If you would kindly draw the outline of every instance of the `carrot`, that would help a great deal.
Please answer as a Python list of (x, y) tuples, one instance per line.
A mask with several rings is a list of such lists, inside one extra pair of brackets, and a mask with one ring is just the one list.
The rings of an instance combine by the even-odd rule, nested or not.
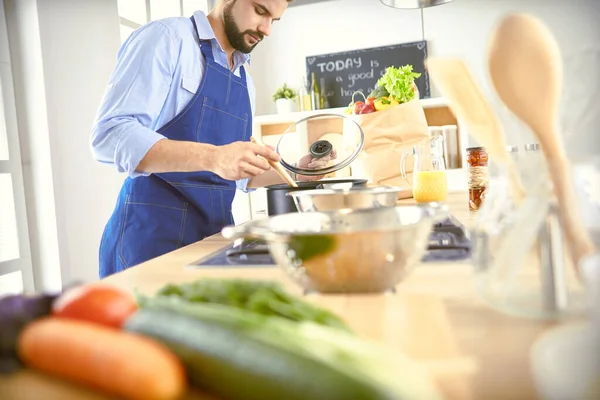
[(47, 317), (35, 321), (26, 326), (19, 336), (17, 350), (22, 361), (28, 366), (64, 379), (131, 400), (167, 400), (176, 399), (183, 395), (186, 387), (186, 377), (183, 365), (173, 353), (161, 344), (148, 337), (118, 330), (89, 322), (55, 317)]

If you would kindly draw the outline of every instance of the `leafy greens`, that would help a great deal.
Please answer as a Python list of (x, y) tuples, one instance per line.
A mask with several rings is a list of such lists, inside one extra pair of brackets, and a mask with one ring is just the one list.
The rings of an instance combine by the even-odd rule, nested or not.
[(385, 74), (378, 80), (377, 85), (385, 88), (389, 95), (394, 98), (400, 103), (405, 103), (410, 101), (414, 98), (415, 94), (413, 90), (413, 84), (415, 79), (421, 77), (420, 73), (413, 72), (413, 68), (412, 65), (407, 65), (397, 68), (392, 66), (387, 68)]

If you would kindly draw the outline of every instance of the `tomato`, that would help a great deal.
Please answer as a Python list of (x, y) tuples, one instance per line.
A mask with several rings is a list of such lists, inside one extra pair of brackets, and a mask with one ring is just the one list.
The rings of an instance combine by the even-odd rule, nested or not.
[(133, 295), (120, 289), (103, 284), (87, 284), (68, 290), (55, 300), (53, 307), (53, 313), (56, 317), (84, 320), (111, 327), (120, 328), (128, 317), (134, 313), (137, 309), (137, 304)]
[(360, 111), (360, 114), (366, 114), (371, 113), (376, 111), (376, 109), (372, 106), (369, 104), (365, 104)]
[(367, 104), (374, 108), (375, 107), (374, 105), (376, 98), (374, 97), (368, 97), (366, 103)]
[(363, 101), (357, 101), (354, 103), (354, 107), (353, 114), (360, 114), (360, 110), (362, 109), (365, 104)]

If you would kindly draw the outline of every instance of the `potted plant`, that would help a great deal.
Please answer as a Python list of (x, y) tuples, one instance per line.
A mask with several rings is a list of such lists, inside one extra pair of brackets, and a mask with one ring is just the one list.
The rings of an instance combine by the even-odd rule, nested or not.
[(273, 101), (275, 101), (278, 114), (279, 113), (288, 113), (292, 112), (297, 111), (297, 102), (296, 104), (297, 95), (296, 91), (289, 87), (284, 82), (284, 85), (276, 90), (276, 91), (273, 95)]

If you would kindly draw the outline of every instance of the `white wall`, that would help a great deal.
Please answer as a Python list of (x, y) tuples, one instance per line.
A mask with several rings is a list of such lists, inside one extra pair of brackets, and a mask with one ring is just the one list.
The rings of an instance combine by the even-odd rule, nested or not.
[(14, 70), (22, 156), (24, 165), (30, 237), (38, 290), (78, 280), (87, 281), (98, 279), (98, 248), (103, 228), (111, 212), (123, 178), (110, 168), (101, 166), (93, 160), (89, 146), (90, 129), (97, 109), (115, 62), (116, 53), (120, 44), (119, 31), (119, 20), (116, 1), (96, 0), (6, 0), (12, 58), (17, 66)]
[[(433, 56), (459, 56), (465, 59), (494, 105), (504, 125), (510, 142), (519, 145), (532, 141), (532, 136), (523, 126), (503, 110), (493, 93), (487, 79), (485, 53), (487, 41), (492, 28), (499, 18), (509, 12), (519, 11), (530, 12), (543, 20), (555, 34), (564, 56), (568, 86), (565, 94), (571, 101), (568, 108), (563, 108), (563, 123), (580, 134), (578, 140), (569, 142), (571, 154), (592, 153), (599, 149), (598, 134), (593, 134), (600, 121), (581, 123), (582, 110), (594, 107), (596, 115), (600, 115), (600, 103), (596, 98), (600, 84), (599, 53), (589, 54), (590, 48), (600, 52), (600, 30), (598, 23), (600, 16), (600, 2), (593, 0), (457, 0), (448, 4), (423, 10), (424, 39), (428, 41), (429, 54)], [(337, 0), (291, 8), (286, 11), (281, 21), (275, 24), (271, 35), (253, 53), (251, 72), (257, 87), (257, 114), (275, 113), (275, 108), (270, 96), (284, 81), (297, 87), (305, 71), (305, 56), (422, 40), (421, 15), (418, 10), (397, 10), (382, 5), (379, 0)], [(587, 82), (591, 79), (596, 87), (587, 91), (590, 83), (568, 81), (575, 70), (586, 75)], [(580, 137), (596, 138), (595, 148)], [(440, 95), (432, 81), (432, 98)]]

